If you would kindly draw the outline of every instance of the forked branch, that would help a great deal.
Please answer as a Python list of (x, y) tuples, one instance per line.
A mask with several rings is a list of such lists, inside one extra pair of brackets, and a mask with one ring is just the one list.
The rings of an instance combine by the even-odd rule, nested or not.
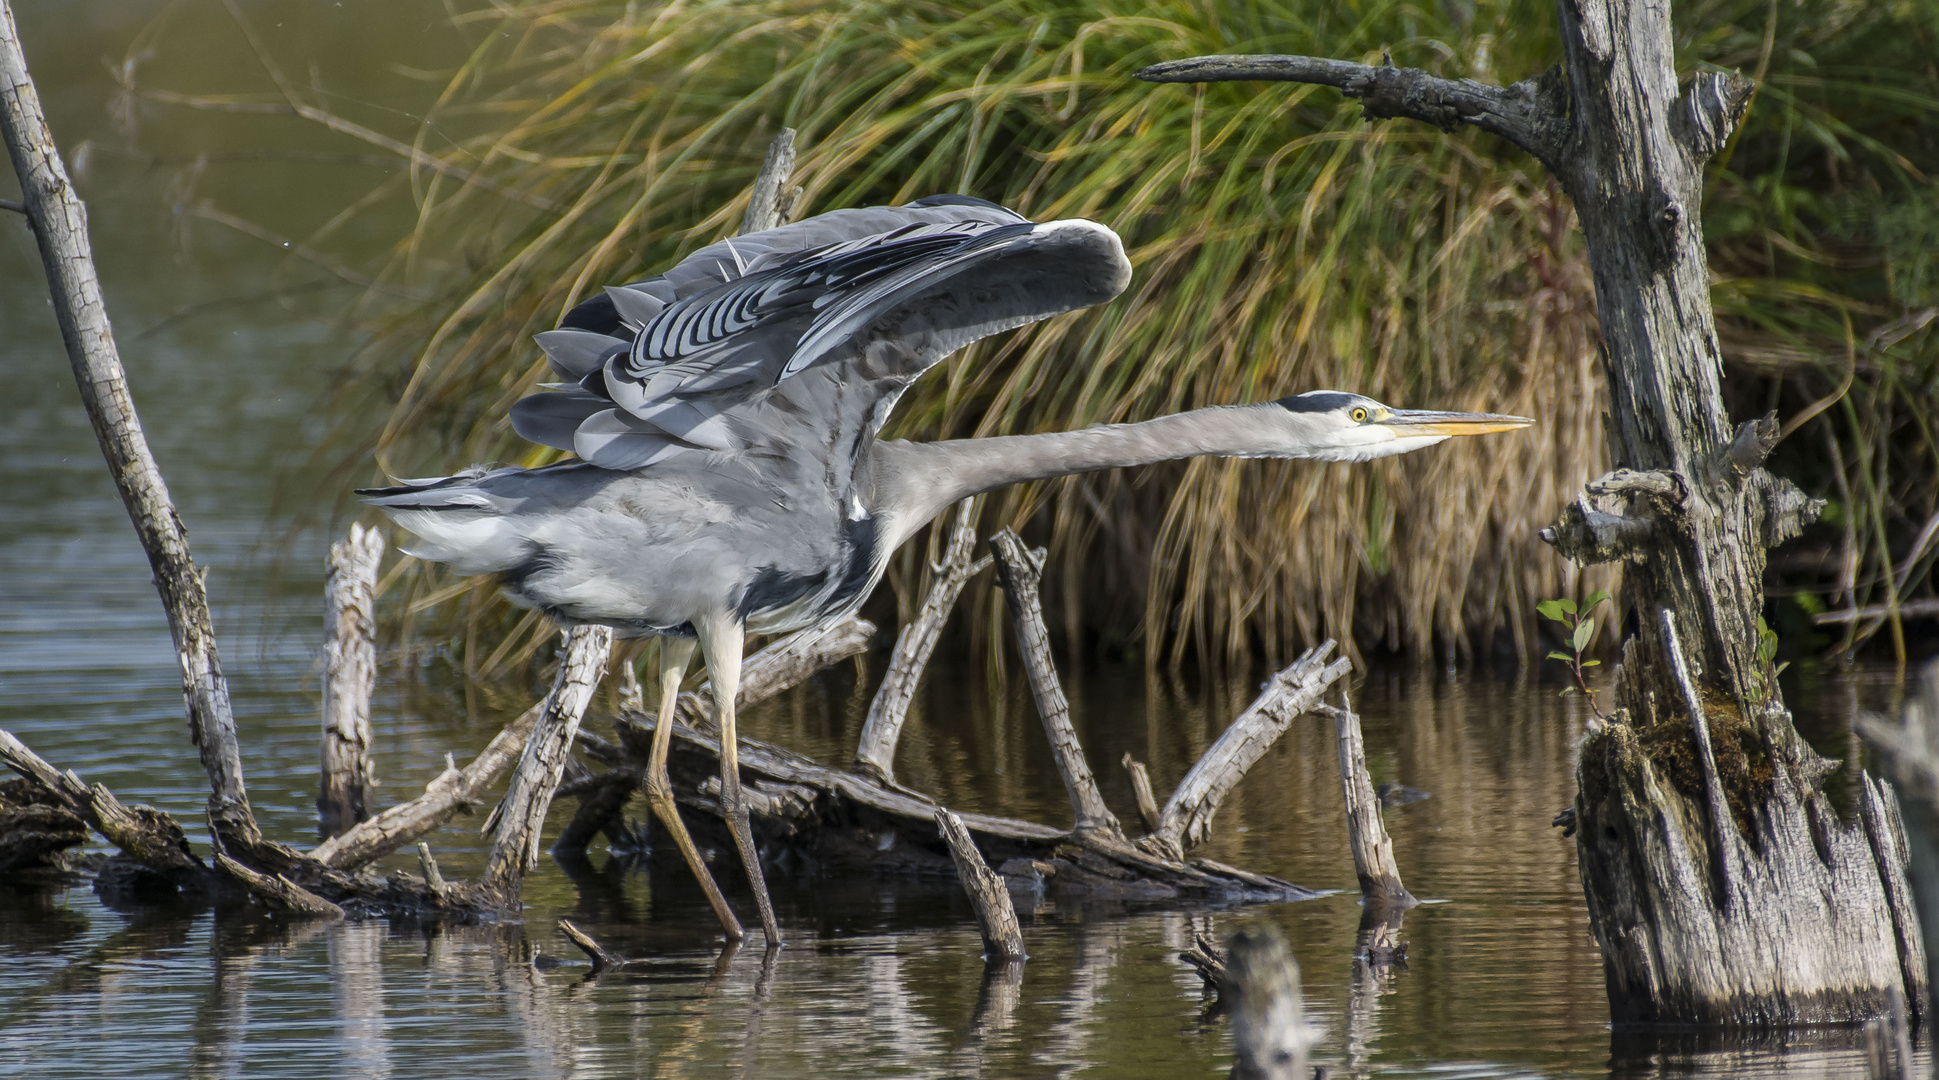
[(1376, 66), (1326, 58), (1292, 55), (1214, 55), (1164, 62), (1140, 70), (1135, 77), (1151, 82), (1279, 81), (1331, 86), (1361, 101), (1366, 119), (1405, 118), (1427, 122), (1449, 132), (1466, 123), (1507, 139), (1553, 168), (1567, 148), (1570, 135), (1566, 84), (1558, 68), (1503, 88), (1465, 79), (1452, 80), (1388, 63)]

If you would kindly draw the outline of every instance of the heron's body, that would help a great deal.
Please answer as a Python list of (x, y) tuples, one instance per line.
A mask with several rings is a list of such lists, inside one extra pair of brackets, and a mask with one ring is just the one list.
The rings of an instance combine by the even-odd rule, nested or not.
[[(512, 599), (568, 623), (606, 623), (622, 634), (699, 642), (714, 673), (723, 731), (723, 797), (772, 942), (778, 938), (740, 800), (733, 752), (733, 702), (743, 633), (797, 630), (849, 612), (866, 600), (896, 547), (956, 500), (1019, 481), (1201, 455), (1363, 460), (1527, 422), (1484, 414), (1404, 413), (1355, 395), (1325, 392), (1070, 432), (923, 443), (876, 439), (901, 393), (930, 366), (982, 336), (1110, 299), (1128, 284), (1131, 269), (1115, 233), (1085, 220), (1035, 224), (992, 204), (943, 196), (904, 207), (841, 211), (707, 247), (665, 273), (582, 304), (540, 342), (563, 383), (514, 405), (512, 422), (525, 437), (578, 452), (581, 461), (533, 470), (481, 470), (364, 494), (422, 540), (413, 552), (468, 574), (496, 574)], [(734, 936), (740, 931), (680, 826), (664, 776), (663, 726), (647, 789)], [(663, 648), (663, 715), (693, 644)]]

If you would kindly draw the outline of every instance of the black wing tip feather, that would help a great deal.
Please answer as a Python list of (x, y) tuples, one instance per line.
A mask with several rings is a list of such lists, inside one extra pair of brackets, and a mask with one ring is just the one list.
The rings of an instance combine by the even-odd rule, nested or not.
[(559, 328), (588, 331), (613, 336), (621, 330), (623, 325), (613, 299), (602, 292), (585, 300), (570, 310), (561, 321)]

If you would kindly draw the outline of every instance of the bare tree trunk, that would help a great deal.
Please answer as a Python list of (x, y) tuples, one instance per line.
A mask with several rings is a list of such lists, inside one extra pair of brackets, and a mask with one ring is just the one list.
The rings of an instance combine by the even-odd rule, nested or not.
[(771, 142), (761, 170), (752, 189), (740, 232), (744, 234), (762, 231), (787, 223), (795, 201), (802, 190), (798, 187), (790, 187), (787, 182), (792, 173), (796, 157), (795, 139), (798, 132), (791, 128), (783, 128)]
[(366, 817), (367, 788), (376, 785), (370, 753), (369, 703), (375, 680), (375, 585), (384, 542), (379, 532), (354, 524), (348, 538), (331, 545), (326, 582), (325, 660), (322, 705), (321, 786), (318, 801), (321, 833), (326, 837), (338, 835)]
[[(1924, 964), (1909, 962), (1918, 920), (1894, 883), (1905, 874), (1889, 829), (1890, 802), (1846, 828), (1819, 787), (1828, 766), (1796, 735), (1769, 664), (1758, 659), (1765, 551), (1797, 534), (1823, 506), (1762, 468), (1778, 429), (1771, 417), (1732, 428), (1720, 398), (1721, 369), (1701, 227), (1702, 168), (1739, 122), (1754, 87), (1740, 75), (1700, 71), (1683, 87), (1675, 74), (1670, 5), (1632, 0), (1558, 0), (1565, 64), (1506, 89), (1419, 71), (1302, 57), (1206, 57), (1160, 65), (1139, 74), (1158, 81), (1272, 79), (1333, 85), (1362, 100), (1368, 117), (1411, 117), (1451, 130), (1464, 122), (1498, 134), (1540, 158), (1572, 198), (1587, 241), (1611, 391), (1615, 472), (1591, 484), (1543, 538), (1579, 563), (1628, 560), (1623, 598), (1641, 614), (1615, 677), (1615, 714), (1585, 737), (1578, 759), (1579, 864), (1616, 1021), (1765, 1025), (1851, 1022), (1880, 1013), (1901, 989), (1915, 1016), (1927, 1011)], [(1710, 746), (1729, 819), (1704, 827), (1709, 812), (1698, 730)], [(1677, 637), (1687, 652), (1693, 689), (1686, 695), (1673, 665)]]
[(21, 185), (24, 207), (34, 230), (50, 285), (53, 305), (84, 405), (154, 573), (183, 671), (183, 689), (191, 734), (211, 783), (209, 814), (224, 845), (247, 856), (263, 843), (246, 794), (229, 693), (222, 671), (204, 583), (188, 549), (186, 533), (144, 437), (110, 327), (92, 257), (85, 210), (63, 166), (28, 71), (9, 3), (0, 0), (0, 129)]

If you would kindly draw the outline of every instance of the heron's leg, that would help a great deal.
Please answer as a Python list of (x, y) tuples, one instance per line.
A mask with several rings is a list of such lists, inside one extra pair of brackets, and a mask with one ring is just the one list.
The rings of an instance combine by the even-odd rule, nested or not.
[(667, 770), (667, 763), (680, 686), (696, 644), (694, 639), (668, 636), (661, 639), (660, 687), (661, 695), (645, 786), (648, 803), (699, 882), (731, 945), (745, 937), (745, 932), (729, 907), (679, 815)]
[(780, 946), (782, 940), (751, 832), (749, 813), (742, 791), (738, 769), (735, 706), (746, 631), (737, 618), (695, 620), (708, 666), (716, 707), (721, 745), (721, 800), (723, 812), (737, 846), (758, 905), (766, 940), (770, 948)]

